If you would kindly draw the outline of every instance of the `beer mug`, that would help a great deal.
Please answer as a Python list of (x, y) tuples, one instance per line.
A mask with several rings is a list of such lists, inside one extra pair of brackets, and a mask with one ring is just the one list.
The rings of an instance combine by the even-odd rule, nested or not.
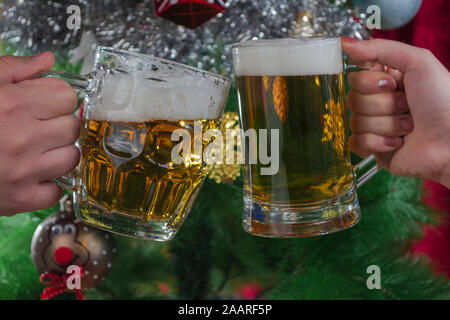
[(244, 170), (244, 203), (243, 226), (246, 231), (254, 235), (280, 238), (313, 236), (331, 233), (348, 228), (356, 224), (360, 218), (360, 208), (355, 190), (378, 171), (373, 157), (364, 160), (356, 166), (351, 166), (350, 157), (345, 96), (344, 67), (340, 37), (312, 37), (296, 39), (253, 40), (234, 45), (232, 49), (242, 130), (257, 130), (260, 140), (266, 140), (272, 130), (276, 130), (278, 139), (267, 140), (268, 150), (275, 150), (279, 156), (277, 172), (270, 174), (264, 173), (265, 166), (259, 161), (252, 163), (248, 160), (262, 154), (261, 143), (254, 147), (245, 142), (249, 135), (243, 137), (246, 159)]
[(205, 130), (218, 127), (228, 95), (230, 80), (222, 76), (177, 63), (146, 55), (104, 47), (98, 47), (95, 56), (95, 62), (92, 73), (82, 76), (51, 71), (42, 76), (62, 78), (85, 93), (80, 134), (77, 145), (81, 151), (81, 159), (77, 168), (70, 176), (54, 180), (58, 185), (74, 191), (74, 209), (78, 218), (84, 222), (98, 228), (128, 236), (163, 241), (170, 240), (179, 229), (192, 207), (205, 178), (206, 163), (192, 154), (185, 156), (182, 162), (174, 162), (171, 155), (173, 148), (180, 142), (172, 140), (172, 133), (180, 128), (188, 132), (188, 143), (194, 143), (194, 122), (201, 125), (201, 135)]

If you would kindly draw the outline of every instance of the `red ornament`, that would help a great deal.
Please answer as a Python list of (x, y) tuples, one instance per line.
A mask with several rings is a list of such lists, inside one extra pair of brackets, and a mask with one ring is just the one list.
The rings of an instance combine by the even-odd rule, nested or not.
[(225, 10), (224, 0), (155, 0), (155, 15), (160, 16), (191, 29), (193, 29)]
[(245, 299), (256, 299), (263, 291), (263, 289), (260, 285), (260, 284), (254, 281), (248, 281), (250, 282), (244, 284), (234, 292), (238, 295)]

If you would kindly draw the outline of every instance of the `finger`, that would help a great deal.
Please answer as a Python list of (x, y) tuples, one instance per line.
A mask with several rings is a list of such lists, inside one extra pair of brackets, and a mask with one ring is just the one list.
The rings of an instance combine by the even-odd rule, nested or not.
[(32, 211), (44, 209), (51, 207), (57, 204), (63, 193), (63, 192), (56, 184), (49, 181), (45, 181), (37, 184), (32, 184), (15, 192), (9, 199), (10, 208), (8, 214), (10, 216), (19, 213), (28, 211)]
[(355, 114), (370, 116), (378, 116), (393, 115), (408, 112), (409, 108), (407, 102), (405, 94), (402, 92), (382, 93), (367, 95), (362, 94), (352, 89), (348, 94), (348, 105), (350, 110)]
[(53, 178), (58, 178), (65, 175), (69, 173), (78, 165), (80, 157), (80, 153), (78, 148), (73, 145), (67, 146), (48, 151), (41, 155), (39, 161), (39, 167), (38, 180), (41, 181), (49, 180)]
[(353, 133), (372, 133), (385, 136), (401, 136), (405, 135), (410, 132), (413, 128), (413, 122), (411, 116), (407, 114), (387, 116), (367, 116), (352, 114), (350, 121), (350, 127)]
[(380, 39), (364, 40), (360, 41), (356, 39), (351, 39), (346, 37), (342, 37), (342, 43), (343, 49), (348, 55), (348, 56), (357, 61), (369, 61), (376, 62), (394, 69), (396, 69), (403, 73), (405, 73), (417, 67), (417, 63), (422, 59), (426, 53), (426, 50), (402, 43), (390, 40)]
[(76, 92), (68, 83), (61, 79), (51, 78), (40, 78), (21, 82), (14, 86), (16, 95), (29, 110), (32, 115), (37, 119), (42, 120), (50, 119), (56, 117), (73, 113), (77, 107), (78, 103), (78, 98)]
[(35, 187), (27, 193), (32, 197), (28, 209), (25, 211), (31, 211), (49, 208), (54, 206), (57, 204), (63, 193), (63, 191), (54, 183), (50, 181), (44, 181), (34, 186)]
[(32, 57), (3, 56), (0, 57), (0, 84), (9, 83), (14, 83), (28, 79), (31, 79), (39, 76), (45, 71), (51, 69), (54, 63), (54, 57), (53, 53), (49, 52), (44, 52), (39, 54)]
[(78, 138), (80, 129), (80, 122), (77, 116), (71, 114), (47, 120), (40, 121), (41, 132), (43, 141), (42, 140), (41, 150), (39, 150), (43, 153), (50, 150), (62, 147), (73, 144)]
[(386, 72), (392, 76), (397, 85), (397, 90), (402, 91), (404, 90), (403, 75), (404, 74), (395, 69), (389, 68), (387, 68)]
[(395, 150), (402, 146), (403, 142), (403, 139), (399, 137), (387, 137), (378, 135), (371, 133), (364, 133), (362, 134), (353, 134), (349, 139), (349, 145), (351, 150), (357, 155), (362, 157), (366, 157), (372, 154), (377, 153), (383, 153)]
[(386, 72), (374, 71), (363, 70), (359, 71), (349, 72), (347, 79), (352, 89), (364, 94), (372, 94), (386, 92), (392, 92), (396, 90), (396, 83), (393, 77)]

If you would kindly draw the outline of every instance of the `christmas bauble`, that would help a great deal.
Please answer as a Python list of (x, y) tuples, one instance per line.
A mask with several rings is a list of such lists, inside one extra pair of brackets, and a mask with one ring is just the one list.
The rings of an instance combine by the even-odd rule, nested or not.
[(113, 236), (109, 233), (87, 226), (76, 219), (73, 210), (64, 210), (50, 216), (41, 223), (37, 228), (33, 236), (31, 247), (31, 252), (33, 261), (39, 273), (42, 274), (46, 272), (57, 275), (66, 275), (67, 268), (72, 265), (84, 267), (84, 275), (81, 279), (81, 289), (94, 287), (105, 278), (112, 266), (116, 252), (116, 244)]
[(166, 0), (155, 0), (155, 15), (163, 17), (173, 22), (191, 29), (194, 29), (211, 18), (225, 10), (225, 6), (222, 0), (171, 0), (170, 2)]
[(353, 7), (358, 10), (362, 13), (366, 13), (368, 7), (372, 5), (376, 5), (380, 7), (381, 17), (381, 29), (386, 30), (396, 29), (401, 27), (407, 24), (414, 18), (418, 11), (421, 5), (422, 0), (352, 0)]

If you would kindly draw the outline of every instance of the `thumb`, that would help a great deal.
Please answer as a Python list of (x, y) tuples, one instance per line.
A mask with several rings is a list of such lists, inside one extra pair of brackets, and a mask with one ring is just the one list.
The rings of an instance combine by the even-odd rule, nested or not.
[(54, 63), (54, 58), (53, 53), (49, 52), (44, 52), (31, 57), (4, 56), (0, 56), (0, 84), (10, 83), (14, 83), (29, 79), (35, 78), (45, 71), (50, 69)]
[(405, 73), (419, 66), (426, 59), (422, 59), (427, 55), (427, 50), (416, 47), (399, 42), (381, 39), (363, 40), (361, 41), (356, 39), (345, 37), (341, 38), (343, 50), (347, 53), (349, 57), (356, 61), (370, 61), (378, 63), (400, 71)]

